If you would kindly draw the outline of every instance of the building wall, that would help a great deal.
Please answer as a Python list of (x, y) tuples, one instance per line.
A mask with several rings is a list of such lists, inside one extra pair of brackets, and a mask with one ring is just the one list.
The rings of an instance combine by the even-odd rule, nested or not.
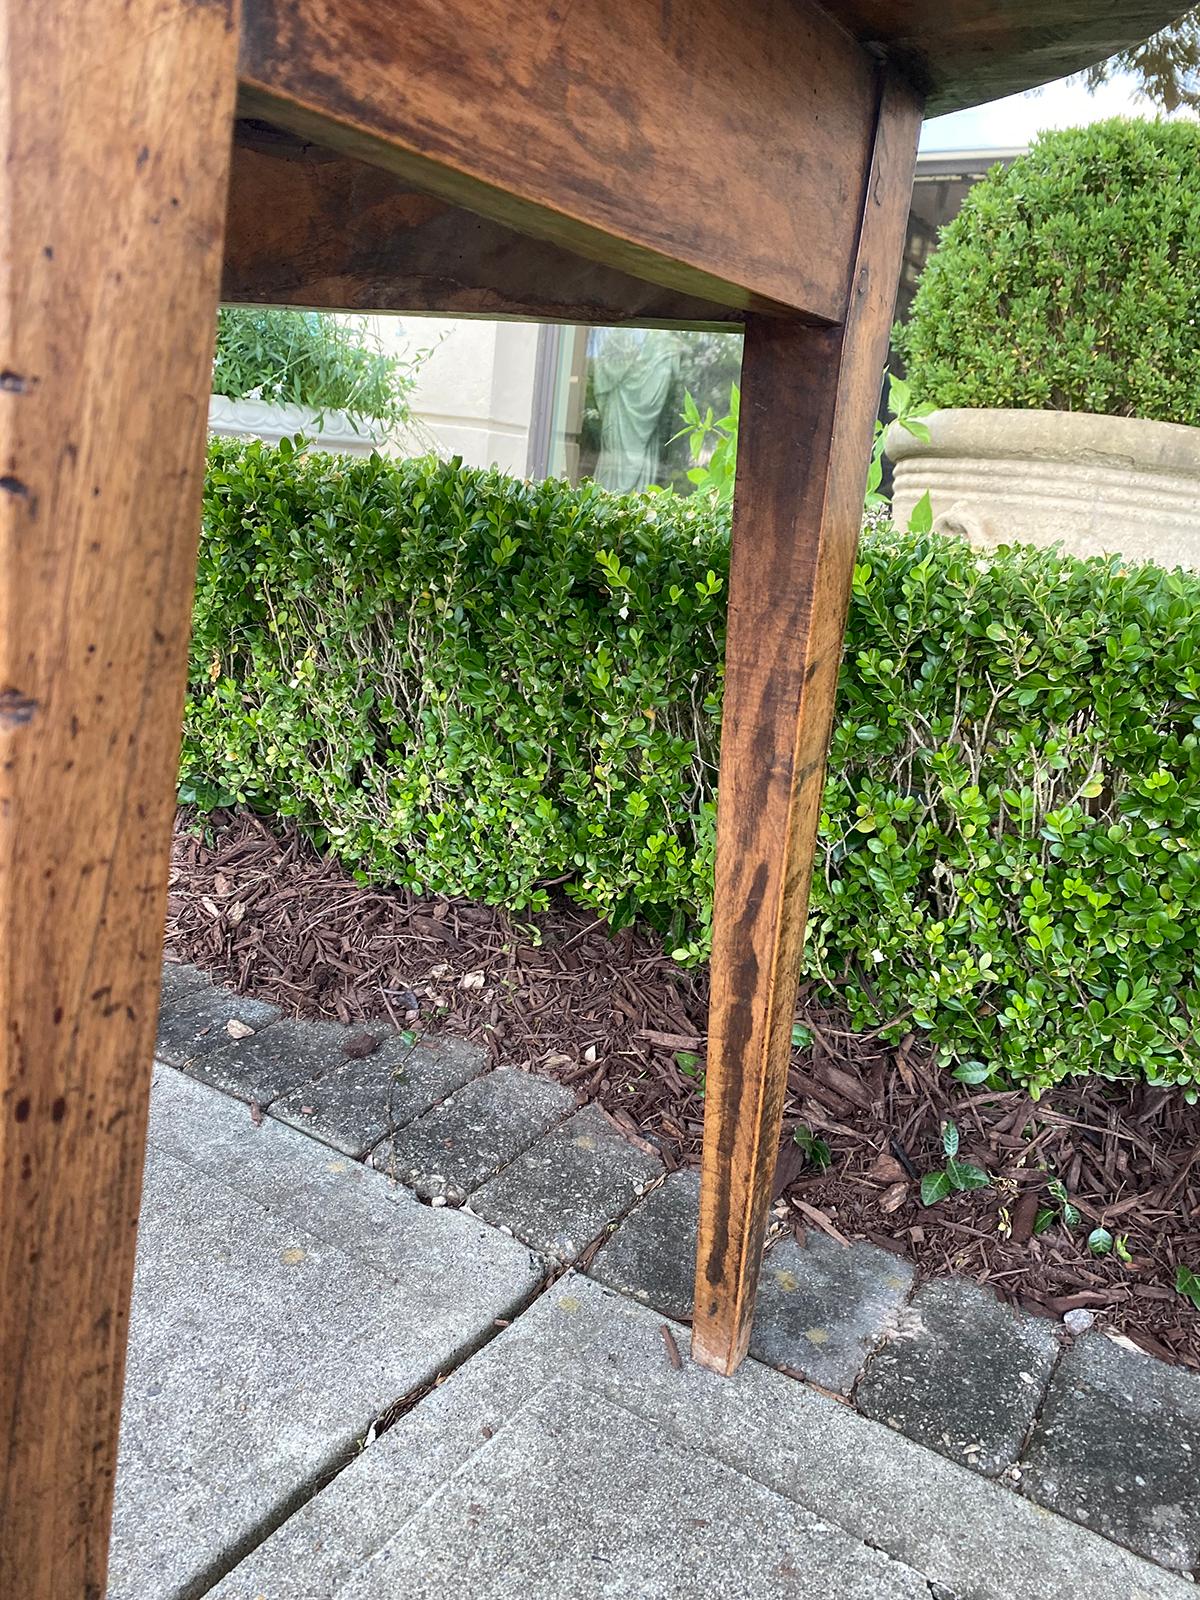
[(534, 395), (538, 331), (537, 324), (419, 317), (379, 317), (371, 320), (384, 347), (411, 355), (426, 350), (411, 403), (420, 434), (443, 456), (460, 455), (467, 466), (495, 466), (520, 477), (526, 474)]

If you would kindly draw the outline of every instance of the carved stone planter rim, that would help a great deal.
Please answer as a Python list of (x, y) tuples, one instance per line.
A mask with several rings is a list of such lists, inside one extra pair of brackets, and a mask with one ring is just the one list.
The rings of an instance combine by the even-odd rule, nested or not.
[(277, 403), (256, 398), (238, 399), (212, 394), (209, 405), (208, 426), (210, 432), (230, 436), (255, 436), (272, 443), (302, 433), (322, 449), (363, 455), (386, 446), (386, 435), (381, 424), (372, 424), (370, 419), (359, 419), (357, 427), (347, 412), (333, 409), (321, 411), (289, 403)]
[(1143, 419), (1051, 410), (945, 408), (921, 419), (929, 431), (929, 439), (919, 439), (895, 421), (887, 429), (885, 449), (895, 464), (911, 458), (944, 456), (998, 459), (1029, 455), (1043, 459), (1086, 460), (1147, 470), (1200, 473), (1200, 427)]

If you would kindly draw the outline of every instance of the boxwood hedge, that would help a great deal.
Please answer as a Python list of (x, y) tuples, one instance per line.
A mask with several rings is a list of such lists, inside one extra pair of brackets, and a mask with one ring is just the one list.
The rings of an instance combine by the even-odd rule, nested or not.
[[(704, 497), (615, 496), (553, 480), (533, 485), (439, 461), (344, 460), (224, 441), (211, 446), (180, 793), (203, 807), (235, 800), (302, 821), (363, 877), (536, 910), (553, 882), (616, 923), (638, 916), (660, 928), (683, 961), (707, 951), (728, 546), (727, 514)], [(1200, 1084), (1195, 1025), (1200, 904), (1200, 577), (1021, 548), (980, 556), (958, 541), (878, 527), (866, 532), (855, 579), (805, 960), (810, 973), (840, 991), (858, 1025), (923, 1030), (964, 1079), (993, 1075), (1038, 1090), (1068, 1074), (1140, 1075), (1154, 1083)]]

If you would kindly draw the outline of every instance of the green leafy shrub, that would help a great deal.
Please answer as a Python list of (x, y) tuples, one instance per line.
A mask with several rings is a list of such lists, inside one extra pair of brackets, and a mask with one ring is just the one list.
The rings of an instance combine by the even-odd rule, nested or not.
[(346, 861), (370, 876), (522, 908), (547, 903), (540, 882), (569, 874), (574, 897), (619, 921), (638, 913), (682, 930), (704, 899), (709, 862), (696, 848), (713, 785), (727, 523), (709, 503), (665, 495), (621, 498), (556, 480), (527, 484), (431, 459), (350, 461), (215, 442), (210, 453), (195, 621), (184, 791), (204, 803), (233, 793), (277, 814), (303, 816)]
[(724, 416), (718, 418), (711, 404), (702, 414), (691, 391), (685, 391), (682, 419), (684, 426), (674, 438), (686, 437), (691, 458), (695, 464), (686, 472), (687, 480), (701, 493), (726, 503), (732, 503), (735, 480), (739, 430), (740, 388), (735, 382), (731, 385), (728, 409)]
[(1074, 410), (1200, 425), (1200, 125), (1117, 120), (1040, 136), (1030, 151), (1006, 169), (998, 166), (970, 190), (959, 216), (947, 226), (920, 282), (909, 321), (896, 335), (916, 397), (942, 406)]
[[(690, 961), (706, 953), (728, 548), (727, 511), (707, 496), (613, 496), (553, 480), (533, 485), (434, 461), (344, 460), (217, 440), (210, 454), (185, 743), (183, 796), (206, 806), (242, 798), (269, 813), (298, 816), (365, 877), (526, 908), (544, 905), (547, 881), (617, 922), (644, 916)], [(810, 916), (808, 971), (839, 991), (859, 1025), (922, 1029), (967, 1082), (998, 1076), (1037, 1089), (1072, 1073), (1141, 1074), (1154, 1083), (1200, 1084), (1194, 1025), (1200, 933), (1200, 578), (1026, 549), (979, 556), (957, 540), (868, 530), (857, 566)]]
[(237, 400), (253, 395), (270, 402), (297, 404), (317, 411), (342, 410), (356, 419), (378, 421), (392, 428), (408, 417), (407, 397), (414, 383), (412, 366), (371, 347), (363, 321), (336, 317), (326, 313), (286, 309), (224, 308), (219, 311), (212, 392)]
[(995, 1069), (1037, 1088), (1075, 1072), (1142, 1073), (1153, 1082), (1200, 1081), (1194, 1026), (1200, 903), (1200, 578), (1112, 559), (1074, 560), (1053, 550), (1009, 549), (983, 556), (960, 541), (884, 532), (865, 539), (856, 573), (823, 818), (825, 861), (810, 927), (809, 964), (831, 980), (850, 965), (846, 996), (860, 1022), (902, 1016), (929, 1032), (969, 1082)]

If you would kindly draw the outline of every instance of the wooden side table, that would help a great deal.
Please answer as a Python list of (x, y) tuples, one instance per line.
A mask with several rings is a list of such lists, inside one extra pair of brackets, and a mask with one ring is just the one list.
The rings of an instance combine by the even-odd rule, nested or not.
[(28, 1600), (102, 1600), (155, 1015), (217, 300), (744, 329), (743, 421), (730, 588), (705, 1156), (693, 1355), (730, 1372), (746, 1349), (773, 1168), (822, 778), (871, 432), (898, 273), (922, 103), (946, 110), (1039, 83), (1109, 54), (1172, 19), (1180, 0), (825, 0), (203, 0), (1, 0), (0, 104), (4, 131), (0, 482), (0, 1152), (0, 1593)]

